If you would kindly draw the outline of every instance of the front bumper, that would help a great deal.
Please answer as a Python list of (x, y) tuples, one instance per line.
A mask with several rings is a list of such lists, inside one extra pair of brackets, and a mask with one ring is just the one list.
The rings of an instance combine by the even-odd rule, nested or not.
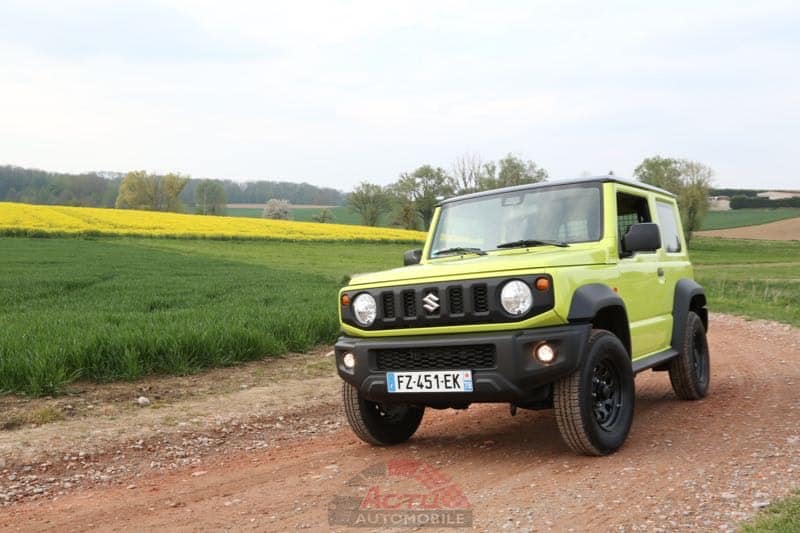
[[(543, 388), (576, 370), (583, 361), (585, 347), (591, 331), (591, 324), (576, 324), (563, 326), (503, 332), (448, 335), (414, 336), (368, 339), (342, 336), (335, 345), (336, 364), (339, 375), (357, 388), (365, 398), (374, 401), (398, 401), (431, 405), (453, 406), (479, 402), (506, 402), (522, 405), (541, 399)], [(421, 393), (387, 393), (386, 370), (409, 370), (405, 368), (378, 369), (377, 355), (380, 350), (401, 349), (413, 354), (415, 349), (440, 348), (457, 353), (460, 346), (492, 345), (496, 354), (493, 368), (470, 368), (473, 373), (473, 392)], [(539, 363), (531, 354), (533, 347), (545, 341), (556, 349), (556, 359), (550, 364)], [(354, 369), (347, 369), (341, 360), (346, 352), (354, 353), (356, 363)], [(444, 370), (456, 370), (468, 368), (436, 368)]]

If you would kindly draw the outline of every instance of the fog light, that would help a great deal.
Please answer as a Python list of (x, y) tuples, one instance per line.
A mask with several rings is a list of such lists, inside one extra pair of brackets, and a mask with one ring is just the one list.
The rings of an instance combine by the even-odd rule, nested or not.
[(555, 351), (553, 347), (546, 343), (542, 343), (537, 345), (534, 351), (535, 356), (537, 360), (545, 364), (550, 363), (555, 359)]
[(355, 365), (355, 357), (353, 353), (349, 352), (344, 355), (342, 360), (345, 367), (349, 369), (353, 369)]

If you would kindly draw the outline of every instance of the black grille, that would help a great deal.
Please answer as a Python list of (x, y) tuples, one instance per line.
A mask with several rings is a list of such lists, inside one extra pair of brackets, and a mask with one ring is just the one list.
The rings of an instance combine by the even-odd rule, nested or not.
[(414, 290), (408, 290), (403, 292), (403, 311), (405, 317), (414, 317), (417, 315), (416, 306), (416, 296)]
[(463, 314), (464, 312), (463, 291), (461, 287), (451, 287), (447, 290), (449, 306), (449, 310), (451, 314)]
[(487, 289), (486, 285), (475, 285), (472, 290), (473, 292), (473, 308), (474, 312), (478, 313), (489, 312), (489, 305), (487, 295)]
[(383, 312), (383, 316), (388, 319), (392, 319), (395, 318), (395, 304), (394, 297), (393, 293), (389, 292), (382, 293)]
[[(461, 281), (428, 282), (424, 284), (354, 290), (346, 292), (352, 301), (361, 293), (372, 294), (378, 306), (376, 320), (369, 326), (365, 326), (356, 319), (351, 305), (342, 305), (340, 309), (343, 322), (356, 328), (374, 330), (433, 327), (469, 324), (496, 323), (509, 323), (522, 321), (553, 308), (554, 298), (552, 289), (535, 292), (534, 305), (528, 313), (520, 316), (510, 316), (500, 305), (498, 295), (503, 284), (512, 278), (505, 276)], [(547, 274), (527, 274), (515, 277), (535, 288), (536, 279), (543, 278), (553, 281)]]
[(375, 351), (377, 370), (453, 370), (460, 369), (493, 368), (495, 364), (495, 345), (488, 344), (484, 345), (456, 346), (452, 347), (430, 347), (403, 349), (379, 349)]

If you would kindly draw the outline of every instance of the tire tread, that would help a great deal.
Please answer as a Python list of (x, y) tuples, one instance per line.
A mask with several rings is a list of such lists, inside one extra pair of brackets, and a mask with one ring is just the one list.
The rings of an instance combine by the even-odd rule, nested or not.
[[(580, 454), (597, 456), (604, 455), (603, 451), (593, 445), (585, 428), (585, 421), (580, 409), (580, 397), (582, 392), (580, 386), (580, 371), (576, 371), (570, 375), (554, 383), (554, 403), (556, 420), (563, 439), (573, 451)], [(586, 348), (587, 353), (600, 338), (612, 334), (608, 331), (594, 329), (591, 334)]]
[(365, 402), (359, 395), (357, 388), (346, 382), (342, 383), (342, 396), (346, 418), (352, 430), (362, 441), (375, 446), (387, 446), (397, 444), (405, 441), (412, 436), (419, 426), (424, 414), (424, 406), (414, 413), (409, 413), (409, 418), (403, 423), (407, 424), (398, 428), (390, 428), (374, 421), (370, 422), (369, 413), (364, 413)]
[(380, 446), (385, 444), (375, 438), (372, 433), (367, 427), (360, 413), (359, 399), (357, 389), (347, 382), (342, 382), (342, 391), (345, 415), (354, 433), (362, 440), (370, 444)]
[(695, 313), (690, 311), (687, 316), (686, 332), (682, 341), (681, 352), (677, 357), (673, 359), (669, 367), (669, 376), (672, 387), (677, 397), (683, 400), (698, 400), (704, 397), (708, 393), (698, 389), (698, 384), (694, 374), (693, 364), (689, 355), (693, 350), (693, 333), (697, 327), (704, 329), (701, 318)]

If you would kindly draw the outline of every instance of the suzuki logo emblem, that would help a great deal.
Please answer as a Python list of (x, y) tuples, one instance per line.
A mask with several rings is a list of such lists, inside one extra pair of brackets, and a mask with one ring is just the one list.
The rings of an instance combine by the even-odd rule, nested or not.
[(429, 292), (423, 299), (423, 307), (430, 313), (434, 313), (440, 306), (439, 299), (434, 292)]

